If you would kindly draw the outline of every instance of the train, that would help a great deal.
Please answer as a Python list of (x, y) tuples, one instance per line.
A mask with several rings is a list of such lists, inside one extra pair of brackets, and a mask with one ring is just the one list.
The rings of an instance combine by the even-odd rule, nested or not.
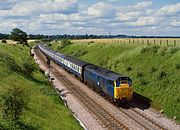
[(98, 92), (103, 96), (113, 102), (117, 103), (128, 102), (132, 100), (133, 96), (132, 80), (129, 77), (112, 71), (93, 64), (83, 61), (68, 55), (62, 54), (49, 48), (42, 44), (38, 44), (36, 47), (49, 59), (56, 63), (59, 66), (68, 72), (72, 74), (77, 77), (80, 81), (91, 87)]

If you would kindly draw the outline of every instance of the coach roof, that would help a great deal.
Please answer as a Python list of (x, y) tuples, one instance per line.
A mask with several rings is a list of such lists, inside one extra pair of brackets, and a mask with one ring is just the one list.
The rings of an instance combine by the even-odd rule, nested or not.
[(68, 56), (64, 59), (67, 60), (73, 63), (74, 64), (75, 64), (82, 67), (90, 63), (83, 61), (82, 61), (73, 57), (69, 56)]
[(57, 55), (59, 57), (63, 58), (67, 57), (67, 56), (58, 52), (56, 52), (55, 55)]
[(106, 69), (95, 65), (87, 65), (85, 68), (91, 72), (96, 74), (100, 76), (101, 78), (101, 76), (106, 79), (109, 79), (113, 81), (119, 80), (121, 77), (127, 77), (120, 74)]

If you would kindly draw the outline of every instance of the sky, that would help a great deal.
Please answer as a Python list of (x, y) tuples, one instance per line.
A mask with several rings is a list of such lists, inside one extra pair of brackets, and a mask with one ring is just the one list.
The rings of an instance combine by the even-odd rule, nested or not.
[(19, 28), (28, 33), (35, 34), (87, 34), (106, 35), (110, 34), (114, 35), (119, 34), (132, 35), (143, 36), (141, 35), (154, 36), (180, 36), (180, 0), (0, 0), (0, 33), (10, 33), (13, 28)]

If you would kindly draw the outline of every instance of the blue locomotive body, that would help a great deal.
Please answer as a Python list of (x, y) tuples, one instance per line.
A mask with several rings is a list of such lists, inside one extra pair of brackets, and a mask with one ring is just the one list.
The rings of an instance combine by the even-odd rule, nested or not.
[(95, 86), (97, 90), (101, 91), (99, 92), (104, 92), (109, 95), (109, 96), (114, 97), (114, 79), (110, 78), (112, 77), (107, 77), (101, 73), (103, 72), (101, 71), (105, 71), (106, 70), (102, 68), (94, 65), (88, 65), (85, 67), (84, 74), (84, 81), (88, 83), (86, 84), (90, 84), (91, 86)]

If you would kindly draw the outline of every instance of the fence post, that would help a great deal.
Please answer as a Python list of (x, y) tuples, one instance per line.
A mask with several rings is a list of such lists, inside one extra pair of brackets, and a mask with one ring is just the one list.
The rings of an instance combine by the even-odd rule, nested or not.
[(174, 40), (174, 46), (176, 46), (176, 40)]
[(144, 44), (144, 39), (142, 39), (142, 43)]
[(167, 41), (167, 47), (168, 45), (168, 39)]
[(134, 44), (134, 40), (133, 38), (133, 42)]
[(149, 40), (147, 40), (147, 44), (149, 45)]
[(125, 40), (124, 38), (124, 42), (125, 44)]
[(129, 38), (129, 42), (130, 44), (130, 40)]
[(154, 38), (154, 40), (154, 46), (156, 43)]
[(162, 40), (160, 40), (160, 45), (162, 45)]

